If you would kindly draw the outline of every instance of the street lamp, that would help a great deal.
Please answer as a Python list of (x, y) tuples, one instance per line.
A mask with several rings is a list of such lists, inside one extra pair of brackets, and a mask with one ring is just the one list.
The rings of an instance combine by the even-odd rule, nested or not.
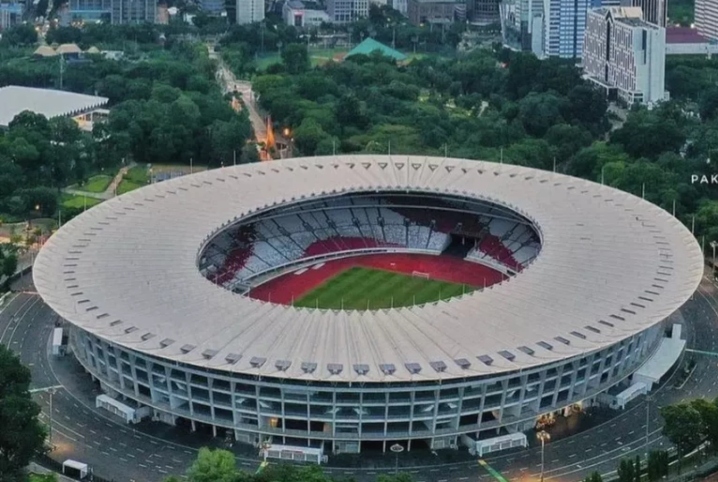
[(398, 474), (398, 460), (399, 454), (403, 452), (404, 451), (404, 447), (400, 444), (397, 443), (390, 446), (390, 450), (394, 453), (395, 453), (395, 474)]
[(544, 456), (545, 452), (545, 442), (550, 440), (550, 434), (543, 430), (537, 433), (538, 438), (541, 442), (541, 465), (540, 482), (544, 482), (544, 464), (545, 460)]
[(711, 246), (712, 250), (712, 262), (714, 270), (715, 270), (716, 258), (716, 247), (718, 247), (718, 243), (716, 241), (712, 241), (708, 244)]
[(50, 405), (49, 414), (48, 439), (51, 450), (53, 446), (52, 441), (53, 416), (53, 398), (55, 391), (54, 387), (48, 391), (49, 395), (49, 407)]

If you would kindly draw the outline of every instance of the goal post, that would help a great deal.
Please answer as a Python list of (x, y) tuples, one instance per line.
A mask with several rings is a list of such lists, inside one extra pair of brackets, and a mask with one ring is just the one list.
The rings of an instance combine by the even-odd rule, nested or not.
[(417, 271), (412, 271), (412, 276), (426, 279), (430, 279), (430, 277), (429, 273)]

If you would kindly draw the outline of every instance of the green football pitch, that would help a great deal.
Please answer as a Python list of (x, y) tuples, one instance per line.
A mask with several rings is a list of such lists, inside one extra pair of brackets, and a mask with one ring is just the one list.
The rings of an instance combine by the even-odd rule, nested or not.
[(383, 270), (353, 267), (329, 279), (294, 302), (294, 306), (325, 309), (370, 310), (423, 304), (450, 298), (471, 292), (474, 288), (470, 286), (402, 274)]

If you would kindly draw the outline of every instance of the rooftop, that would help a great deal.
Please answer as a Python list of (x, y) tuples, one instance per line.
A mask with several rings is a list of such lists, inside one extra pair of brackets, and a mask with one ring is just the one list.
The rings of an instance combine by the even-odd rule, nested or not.
[(12, 120), (23, 111), (31, 111), (43, 115), (48, 118), (72, 115), (91, 109), (103, 106), (108, 102), (108, 98), (56, 90), (14, 86), (0, 87), (0, 127), (7, 127)]
[[(599, 350), (662, 322), (692, 296), (703, 275), (703, 257), (698, 243), (685, 226), (667, 212), (635, 196), (602, 185), (546, 171), (471, 160), (401, 156), (332, 156), (294, 159), (215, 169), (154, 184), (104, 202), (75, 218), (50, 238), (37, 257), (32, 275), (38, 291), (46, 303), (63, 318), (85, 330), (130, 349), (190, 365), (266, 377), (344, 382), (416, 381), (461, 378), (525, 369)], [(197, 268), (198, 253), (213, 231), (261, 211), (316, 196), (362, 191), (409, 191), (455, 194), (501, 205), (527, 217), (541, 231), (542, 251), (534, 262), (509, 281), (445, 302), (387, 310), (341, 311), (299, 308), (260, 301), (230, 292), (206, 279)]]
[(708, 43), (708, 40), (704, 37), (695, 29), (687, 27), (670, 27), (666, 29), (666, 44), (701, 44)]
[(370, 55), (377, 51), (383, 55), (391, 58), (397, 61), (402, 61), (407, 59), (407, 56), (400, 52), (377, 41), (370, 37), (364, 40), (345, 55), (345, 59), (354, 55)]

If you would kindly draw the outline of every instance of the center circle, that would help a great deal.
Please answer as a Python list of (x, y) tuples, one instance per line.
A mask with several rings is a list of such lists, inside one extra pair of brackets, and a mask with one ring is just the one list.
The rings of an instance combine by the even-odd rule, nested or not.
[(201, 250), (198, 259), (199, 271), (211, 282), (240, 295), (267, 302), (312, 309), (376, 310), (427, 304), (462, 296), (484, 289), (518, 274), (536, 259), (541, 249), (541, 238), (535, 225), (522, 214), (487, 200), (445, 194), (414, 192), (371, 191), (324, 195), (271, 207), (241, 218), (215, 231)]

